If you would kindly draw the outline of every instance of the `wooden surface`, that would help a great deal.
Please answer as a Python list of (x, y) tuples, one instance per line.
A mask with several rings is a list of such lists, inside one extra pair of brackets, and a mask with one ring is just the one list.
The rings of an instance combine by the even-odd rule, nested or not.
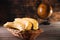
[[(41, 25), (39, 26), (42, 30), (43, 29), (44, 32), (35, 40), (60, 40), (60, 25)], [(0, 40), (22, 40), (14, 36), (8, 31), (4, 28), (2, 27), (0, 27)]]

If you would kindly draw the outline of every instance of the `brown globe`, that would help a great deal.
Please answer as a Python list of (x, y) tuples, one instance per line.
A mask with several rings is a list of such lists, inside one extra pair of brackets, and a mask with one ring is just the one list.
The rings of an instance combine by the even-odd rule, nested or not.
[(37, 12), (38, 16), (42, 19), (45, 19), (51, 16), (53, 11), (52, 12), (52, 7), (47, 4), (40, 4), (38, 7)]

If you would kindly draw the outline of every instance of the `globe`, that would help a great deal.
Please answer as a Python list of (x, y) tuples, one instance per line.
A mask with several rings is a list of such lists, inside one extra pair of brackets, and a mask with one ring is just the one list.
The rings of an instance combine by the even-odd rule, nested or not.
[(37, 12), (38, 16), (42, 19), (44, 19), (49, 18), (52, 14), (53, 11), (51, 6), (47, 4), (40, 4), (38, 7)]

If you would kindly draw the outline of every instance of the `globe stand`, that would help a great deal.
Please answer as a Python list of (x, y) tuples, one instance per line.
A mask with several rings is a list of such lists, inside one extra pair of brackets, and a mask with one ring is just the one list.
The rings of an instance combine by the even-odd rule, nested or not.
[(49, 25), (50, 23), (48, 20), (50, 19), (46, 19), (47, 20), (43, 20), (45, 21), (39, 24), (41, 25)]

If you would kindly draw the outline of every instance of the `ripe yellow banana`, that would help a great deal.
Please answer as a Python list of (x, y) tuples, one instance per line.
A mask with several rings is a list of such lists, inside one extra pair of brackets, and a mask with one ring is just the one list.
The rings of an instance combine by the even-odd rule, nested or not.
[(33, 29), (36, 30), (38, 29), (38, 24), (37, 20), (36, 20), (32, 18), (21, 18), (28, 21), (30, 21), (33, 25)]
[(25, 25), (24, 28), (26, 30), (31, 30), (32, 26), (32, 23), (31, 22), (24, 19), (19, 18), (15, 18), (15, 22), (14, 20), (15, 24), (17, 22), (21, 23)]
[(20, 31), (24, 31), (24, 27), (25, 25), (19, 22), (15, 22), (17, 23), (14, 22), (14, 26), (16, 28), (20, 30)]
[(8, 22), (3, 25), (5, 27), (11, 27), (12, 28), (14, 23), (12, 22)]
[(4, 24), (4, 27), (15, 28), (21, 30), (19, 31), (30, 30), (32, 29), (32, 25), (33, 25), (33, 29), (36, 30), (38, 29), (38, 24), (37, 20), (36, 20), (32, 18), (14, 18), (16, 19), (12, 22), (8, 22)]
[[(20, 23), (8, 22), (4, 24), (4, 27), (11, 28), (15, 28), (20, 30), (21, 31), (25, 30), (23, 29), (24, 25)], [(22, 26), (23, 26), (23, 27), (22, 28)]]

